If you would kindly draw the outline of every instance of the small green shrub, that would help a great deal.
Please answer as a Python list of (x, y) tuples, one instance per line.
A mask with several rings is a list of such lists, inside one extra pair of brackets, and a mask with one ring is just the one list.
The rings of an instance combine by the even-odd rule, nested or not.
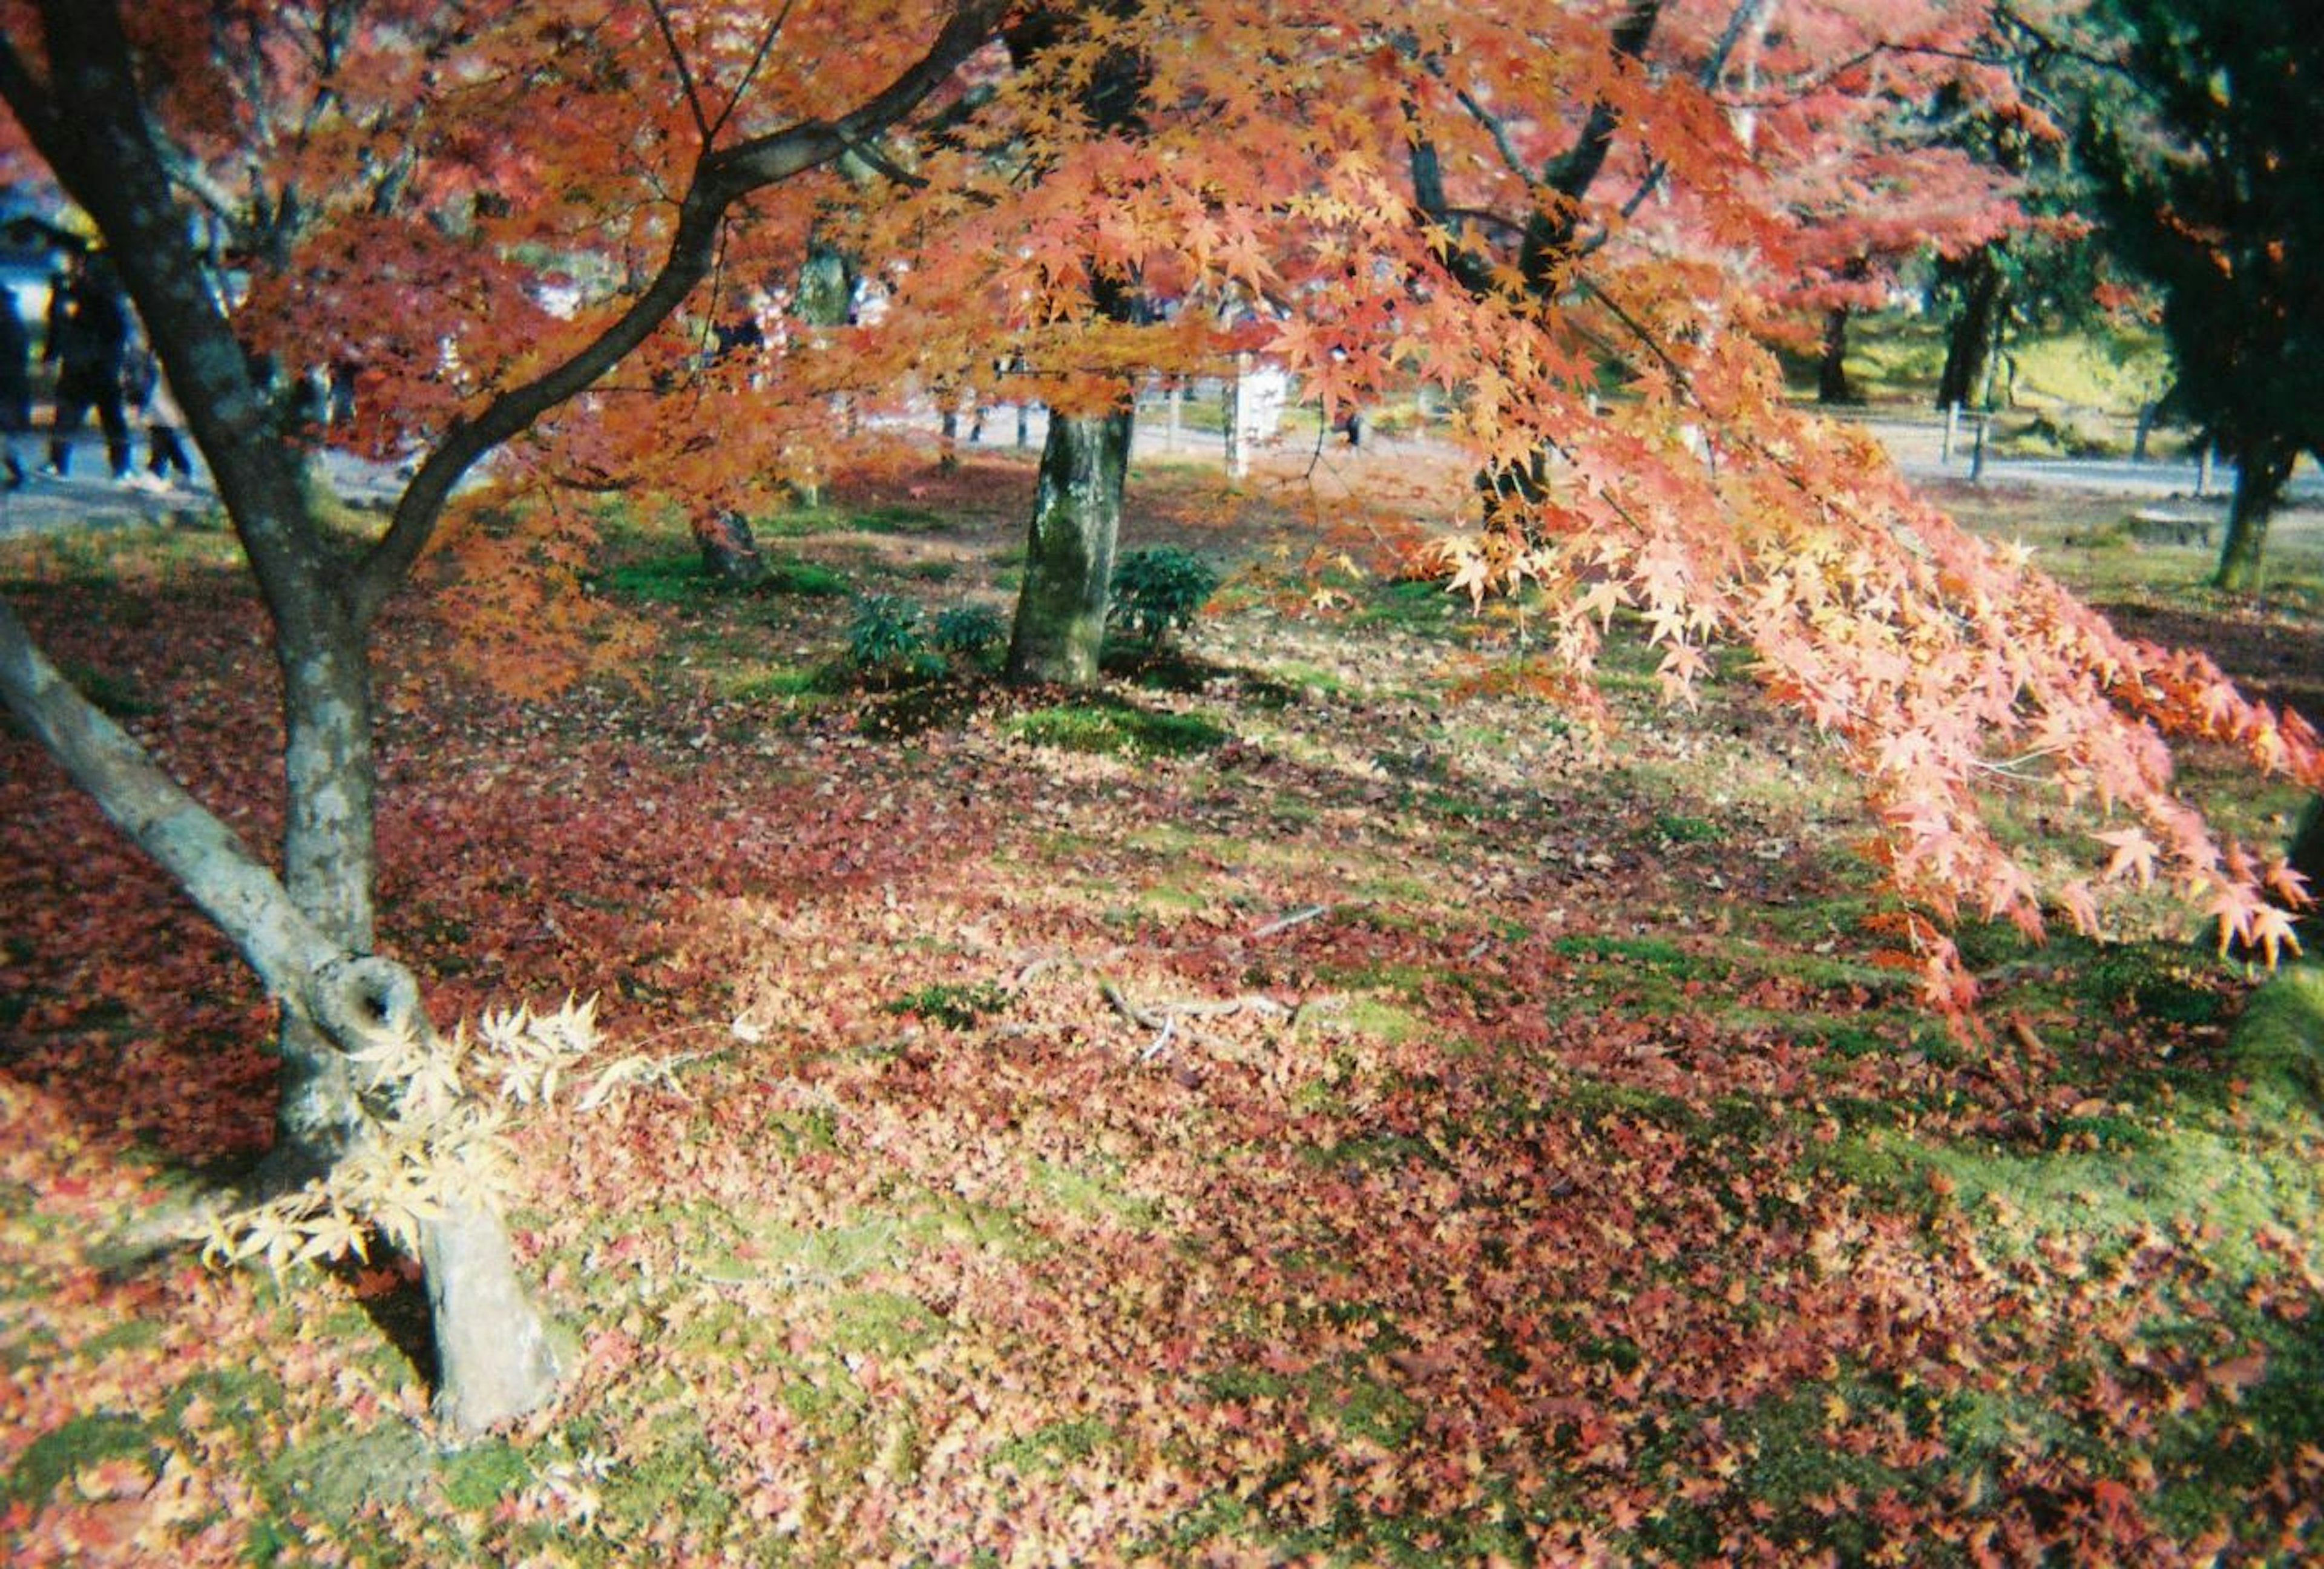
[(897, 595), (866, 595), (858, 598), (856, 614), (848, 632), (848, 653), (852, 663), (863, 671), (919, 672), (936, 658), (927, 648), (923, 629), (925, 614), (917, 603)]
[(1119, 560), (1111, 580), (1111, 614), (1151, 645), (1157, 645), (1171, 630), (1187, 626), (1220, 583), (1219, 572), (1202, 558), (1176, 546), (1165, 546), (1129, 552)]
[(998, 611), (984, 604), (949, 606), (936, 615), (931, 640), (936, 647), (946, 652), (972, 659), (978, 657), (1007, 636), (1008, 625)]
[(968, 983), (933, 983), (886, 1002), (884, 1011), (896, 1015), (912, 1015), (945, 1028), (963, 1030), (973, 1028), (986, 1016), (1001, 1012), (1010, 1001), (1009, 992), (991, 981)]

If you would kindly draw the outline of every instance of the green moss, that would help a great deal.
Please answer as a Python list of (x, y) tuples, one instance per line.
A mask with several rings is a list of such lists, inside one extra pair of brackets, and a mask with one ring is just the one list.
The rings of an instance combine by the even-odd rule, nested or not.
[(761, 592), (805, 597), (839, 597), (853, 594), (855, 586), (847, 574), (822, 563), (792, 557), (777, 557), (767, 559), (768, 577), (761, 587)]
[(882, 1005), (891, 1014), (912, 1015), (951, 1029), (973, 1029), (985, 1017), (1002, 1011), (1011, 1001), (1010, 992), (991, 981), (963, 983), (938, 983), (924, 986)]
[(1029, 743), (1080, 752), (1136, 756), (1185, 756), (1214, 750), (1229, 740), (1229, 732), (1201, 715), (1148, 711), (1117, 700), (1095, 697), (1022, 713), (1007, 720), (1002, 727), (1006, 734)]
[(0, 1486), (0, 1501), (24, 1504), (36, 1510), (51, 1499), (61, 1484), (84, 1468), (109, 1459), (152, 1460), (155, 1453), (153, 1432), (143, 1420), (125, 1415), (102, 1412), (75, 1417), (35, 1437), (23, 1449)]
[(131, 1319), (114, 1325), (84, 1343), (80, 1353), (93, 1359), (121, 1351), (134, 1351), (154, 1344), (161, 1336), (161, 1324), (151, 1320)]
[(2221, 1021), (2227, 1009), (2227, 988), (2233, 979), (2220, 963), (2184, 945), (2149, 942), (2105, 946), (2079, 971), (2078, 986), (2082, 994), (2100, 1007), (2167, 1023), (2209, 1025)]
[[(275, 1457), (267, 1467), (268, 1479), (302, 1509), (336, 1527), (352, 1523), (366, 1504), (386, 1505), (415, 1500), (438, 1472), (434, 1450), (416, 1428), (394, 1423), (358, 1434), (335, 1433), (308, 1440)], [(458, 1472), (464, 1498), (481, 1494), (486, 1472), (503, 1466), (497, 1457), (474, 1473)], [(448, 1461), (445, 1472), (447, 1494), (451, 1493), (452, 1479), (466, 1454)], [(512, 1491), (530, 1479), (529, 1469), (520, 1469), (504, 1491)], [(488, 1507), (503, 1491), (493, 1491), (473, 1507)]]
[(942, 532), (950, 527), (950, 521), (941, 514), (925, 508), (903, 504), (884, 504), (857, 511), (846, 515), (846, 524), (865, 532), (908, 535)]
[(2254, 997), (2233, 1038), (2230, 1060), (2234, 1072), (2247, 1083), (2255, 1107), (2273, 1117), (2289, 1117), (2312, 1125), (2324, 1112), (2324, 967), (2305, 963), (2283, 970)]
[(773, 665), (751, 673), (730, 676), (722, 682), (721, 696), (734, 703), (756, 704), (792, 700), (828, 693), (840, 684), (828, 669)]
[(490, 1439), (446, 1458), (442, 1472), (442, 1483), (447, 1500), (463, 1510), (480, 1511), (488, 1509), (502, 1499), (521, 1491), (532, 1476), (532, 1469), (522, 1453), (504, 1441)]
[(1085, 1458), (1115, 1439), (1115, 1430), (1107, 1421), (1093, 1417), (1053, 1422), (1001, 1444), (995, 1450), (989, 1464), (1025, 1472), (1056, 1473), (1063, 1471), (1074, 1462)]
[(1139, 1229), (1151, 1228), (1157, 1222), (1152, 1202), (1122, 1189), (1111, 1173), (1044, 1159), (1033, 1163), (1031, 1174), (1036, 1187), (1065, 1211), (1090, 1218), (1106, 1217)]
[(696, 603), (717, 593), (716, 580), (707, 572), (696, 550), (632, 559), (608, 568), (596, 581), (597, 589), (612, 596), (641, 604), (680, 605)]
[(867, 1352), (890, 1358), (922, 1350), (944, 1336), (945, 1323), (914, 1297), (884, 1289), (841, 1292), (831, 1300), (832, 1343), (841, 1351)]
[[(674, 1519), (706, 1533), (720, 1529), (735, 1510), (733, 1497), (724, 1490), (733, 1464), (712, 1449), (697, 1419), (688, 1412), (666, 1410), (652, 1417), (649, 1432), (628, 1448), (637, 1458), (613, 1473), (603, 1489), (603, 1512), (619, 1527), (612, 1534), (625, 1540), (648, 1528), (663, 1527)], [(672, 1389), (671, 1399), (681, 1399), (683, 1391)]]
[(891, 1261), (899, 1242), (899, 1223), (894, 1216), (880, 1215), (854, 1223), (805, 1229), (776, 1225), (755, 1229), (751, 1234), (749, 1260), (725, 1266), (778, 1280), (790, 1278), (835, 1286)]

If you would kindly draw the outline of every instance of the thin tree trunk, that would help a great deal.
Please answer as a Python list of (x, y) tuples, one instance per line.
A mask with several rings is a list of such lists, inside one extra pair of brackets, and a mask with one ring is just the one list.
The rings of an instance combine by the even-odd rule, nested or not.
[(2253, 592), (2261, 586), (2264, 544), (2268, 527), (2298, 453), (2272, 444), (2258, 444), (2258, 448), (2239, 454), (2237, 475), (2219, 562), (2212, 581), (2214, 586), (2234, 592)]
[(1110, 413), (1074, 416), (1053, 411), (1040, 462), (1028, 537), (1026, 578), (1020, 591), (1007, 667), (1009, 680), (1086, 686), (1096, 681), (1132, 430), (1132, 414), (1127, 405)]
[(1990, 246), (1980, 248), (1974, 260), (1962, 307), (1949, 330), (1947, 352), (1937, 397), (1937, 407), (1968, 406), (1983, 384), (1984, 373), (1995, 341), (1994, 327), (2003, 291), (2003, 275)]
[[(344, 632), (336, 636), (278, 637), (285, 726), (284, 886), (292, 902), (327, 944), (341, 954), (369, 954), (374, 945), (376, 859), (374, 835), (376, 778), (366, 663), (359, 634)], [(344, 1156), (363, 1116), (345, 1054), (300, 1012), (286, 1011), (280, 1036), (282, 1065), (274, 1148), (266, 1167), (271, 1179), (292, 1186), (327, 1170)]]
[(1847, 375), (1846, 365), (1849, 309), (1844, 306), (1834, 306), (1827, 311), (1822, 339), (1822, 351), (1819, 367), (1817, 396), (1821, 404), (1851, 404), (1859, 401)]

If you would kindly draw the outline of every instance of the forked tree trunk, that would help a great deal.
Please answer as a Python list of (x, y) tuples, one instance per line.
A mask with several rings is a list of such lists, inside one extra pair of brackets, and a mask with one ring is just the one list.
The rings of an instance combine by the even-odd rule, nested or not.
[[(272, 1165), (279, 1177), (314, 1174), (346, 1153), (363, 1125), (346, 1055), (384, 1030), (427, 1029), (416, 981), (401, 964), (369, 955), (373, 881), (372, 749), (362, 657), (317, 650), (284, 657), (290, 784), (286, 867), (313, 904), (303, 904), (228, 827), (153, 763), (141, 745), (71, 687), (35, 649), (14, 612), (0, 603), (0, 698), (82, 789), (181, 887), (236, 946), (283, 1011), (286, 1059), (279, 1129), (286, 1156)], [(435, 1315), (439, 1410), (454, 1426), (469, 1433), (537, 1408), (554, 1397), (558, 1371), (549, 1327), (518, 1283), (505, 1231), (480, 1204), (448, 1214), (423, 1229), (422, 1250)]]
[[(678, 198), (668, 254), (623, 309), (574, 353), (485, 396), (443, 431), (403, 490), (383, 535), (355, 549), (327, 535), (297, 471), (300, 455), (271, 421), (242, 348), (200, 280), (182, 212), (147, 119), (150, 101), (119, 1), (59, 0), (38, 6), (41, 70), (10, 52), (0, 88), (17, 125), (104, 235), (204, 454), (273, 624), (284, 684), (287, 816), (281, 878), (40, 658), (16, 617), (0, 604), (0, 697), (125, 834), (158, 862), (241, 951), (288, 1020), (284, 1140), (293, 1157), (323, 1163), (367, 1135), (344, 1058), (389, 1028), (425, 1029), (416, 983), (402, 966), (372, 956), (374, 778), (364, 631), (428, 545), (460, 479), (492, 453), (608, 374), (639, 348), (711, 272), (730, 209), (748, 197), (839, 161), (918, 107), (998, 32), (1003, 0), (952, 0), (936, 39), (851, 113), (727, 141), (699, 157)], [(547, 1327), (517, 1283), (505, 1233), (488, 1211), (463, 1207), (431, 1223), (420, 1242), (436, 1306), (444, 1414), (471, 1429), (542, 1405), (554, 1394), (557, 1368)], [(844, 314), (851, 280), (835, 253), (799, 281), (807, 309)]]
[(1069, 415), (1053, 411), (1040, 462), (1028, 537), (1026, 576), (1019, 599), (1006, 671), (1010, 682), (1088, 686), (1097, 678), (1132, 431), (1132, 417), (1127, 403), (1116, 411), (1095, 415)]
[(2279, 502), (2297, 457), (2297, 449), (2261, 443), (2256, 450), (2247, 450), (2239, 456), (2236, 480), (2218, 566), (2212, 580), (2214, 586), (2233, 592), (2253, 592), (2261, 586), (2265, 538), (2272, 514)]

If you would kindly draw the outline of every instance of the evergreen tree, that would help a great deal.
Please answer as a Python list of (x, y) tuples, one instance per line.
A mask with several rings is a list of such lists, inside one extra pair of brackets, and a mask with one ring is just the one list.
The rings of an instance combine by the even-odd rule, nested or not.
[(2119, 254), (2150, 279), (2163, 297), (2163, 321), (2178, 368), (2178, 402), (2210, 430), (2239, 471), (2216, 585), (2246, 590), (2259, 585), (2265, 531), (2301, 451), (2324, 451), (2324, 143), (2314, 122), (2324, 78), (2324, 30), (2306, 6), (2251, 5), (2242, 0), (2107, 0), (2102, 15), (2119, 35), (2123, 72), (2089, 98), (2080, 138)]

